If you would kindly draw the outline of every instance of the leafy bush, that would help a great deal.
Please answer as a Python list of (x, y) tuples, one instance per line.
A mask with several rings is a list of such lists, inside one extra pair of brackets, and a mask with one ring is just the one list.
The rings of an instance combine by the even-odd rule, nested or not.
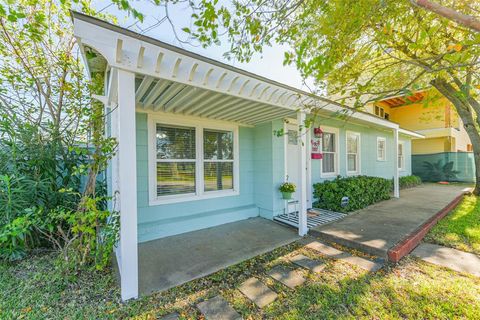
[[(315, 200), (314, 207), (341, 212), (349, 212), (367, 207), (367, 206), (380, 201), (389, 199), (391, 191), (391, 180), (377, 177), (361, 176), (353, 177), (338, 177), (333, 180), (314, 184), (314, 196)], [(345, 206), (341, 206), (342, 198), (345, 196), (349, 198), (348, 204)]]
[(403, 176), (399, 178), (399, 181), (400, 189), (404, 189), (414, 187), (419, 185), (422, 183), (422, 179), (418, 176), (412, 175), (408, 175), (410, 176)]

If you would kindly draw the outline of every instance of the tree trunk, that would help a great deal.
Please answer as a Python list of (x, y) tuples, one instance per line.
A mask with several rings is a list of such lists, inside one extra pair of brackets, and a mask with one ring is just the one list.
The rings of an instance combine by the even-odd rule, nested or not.
[(475, 187), (473, 193), (476, 195), (480, 195), (480, 134), (475, 124), (473, 109), (470, 105), (467, 98), (463, 99), (460, 91), (455, 89), (454, 87), (445, 80), (441, 78), (438, 78), (431, 81), (431, 84), (454, 105), (458, 114), (462, 120), (465, 129), (472, 143), (475, 166), (475, 179), (476, 177)]

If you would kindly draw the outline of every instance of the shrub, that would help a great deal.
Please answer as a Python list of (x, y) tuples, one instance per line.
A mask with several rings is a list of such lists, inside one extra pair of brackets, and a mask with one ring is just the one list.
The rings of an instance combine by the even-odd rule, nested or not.
[(408, 175), (410, 176), (404, 176), (399, 178), (399, 181), (400, 189), (404, 189), (414, 187), (420, 185), (422, 182), (421, 178), (418, 176), (412, 175)]
[[(389, 199), (391, 191), (391, 180), (377, 177), (361, 176), (353, 177), (338, 177), (333, 180), (314, 184), (314, 196), (315, 200), (314, 207), (341, 212), (349, 212), (367, 207), (367, 206), (380, 201)], [(341, 206), (342, 198), (346, 196), (350, 199), (346, 206)]]

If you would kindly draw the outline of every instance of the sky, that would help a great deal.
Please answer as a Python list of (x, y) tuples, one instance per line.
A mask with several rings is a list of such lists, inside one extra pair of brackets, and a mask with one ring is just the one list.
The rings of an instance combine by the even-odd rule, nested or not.
[[(96, 0), (93, 4), (97, 10), (102, 10), (116, 16), (120, 25), (129, 29), (196, 53), (228, 64), (265, 77), (291, 86), (300, 89), (308, 91), (306, 86), (303, 85), (302, 77), (295, 66), (283, 66), (284, 53), (289, 47), (278, 45), (265, 48), (262, 54), (257, 53), (250, 62), (246, 63), (224, 59), (223, 54), (229, 50), (229, 43), (223, 38), (220, 46), (213, 45), (207, 48), (203, 48), (191, 41), (187, 44), (179, 42), (173, 32), (170, 23), (165, 19), (160, 23), (165, 16), (165, 12), (163, 7), (157, 7), (146, 0), (140, 1), (131, 1), (131, 5), (145, 15), (145, 19), (143, 23), (137, 23), (132, 17), (128, 17), (126, 12), (120, 10), (113, 5), (107, 0)], [(191, 11), (186, 4), (170, 4), (168, 10), (178, 36), (181, 40), (188, 40), (188, 35), (180, 30), (184, 27), (190, 27), (190, 19)]]

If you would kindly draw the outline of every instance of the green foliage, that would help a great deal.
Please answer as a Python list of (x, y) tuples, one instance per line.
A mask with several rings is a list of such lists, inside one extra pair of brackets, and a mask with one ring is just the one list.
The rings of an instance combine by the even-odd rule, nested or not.
[(279, 190), (281, 192), (291, 193), (295, 192), (296, 188), (296, 185), (292, 183), (288, 182), (285, 182), (280, 185)]
[[(391, 191), (391, 181), (383, 178), (366, 176), (342, 177), (338, 176), (336, 179), (314, 184), (314, 199), (315, 197), (314, 207), (340, 212), (349, 212), (364, 208), (372, 204), (380, 201), (389, 199)], [(341, 207), (341, 201), (344, 196), (349, 198), (348, 206)]]
[(404, 189), (414, 187), (419, 185), (422, 183), (422, 179), (419, 177), (414, 175), (411, 175), (407, 176), (403, 176), (399, 178), (399, 181), (400, 189)]
[(437, 162), (430, 162), (424, 161), (423, 167), (425, 168), (426, 172), (423, 178), (424, 180), (429, 181), (435, 182), (442, 181), (456, 181), (457, 175), (461, 171), (453, 170), (454, 162), (452, 161), (446, 162), (444, 165), (442, 160), (438, 160)]
[[(92, 74), (93, 82), (87, 80), (72, 31), (70, 12), (73, 6), (89, 14), (109, 18), (95, 12), (88, 1), (59, 1), (50, 0), (38, 1), (20, 0), (0, 2), (0, 218), (0, 249), (2, 258), (13, 259), (21, 257), (31, 248), (50, 246), (56, 248), (72, 266), (91, 265), (103, 268), (115, 242), (118, 229), (118, 214), (109, 212), (106, 204), (108, 200), (101, 174), (116, 149), (115, 139), (106, 138), (104, 106), (90, 98), (92, 93), (103, 94), (104, 73)], [(111, 1), (137, 18), (142, 18), (130, 5), (128, 1)]]
[(438, 222), (432, 230), (426, 236), (425, 241), (431, 242), (450, 247), (460, 250), (474, 253), (480, 256), (480, 201), (478, 197), (470, 195), (472, 196), (465, 196), (461, 203), (446, 217)]

